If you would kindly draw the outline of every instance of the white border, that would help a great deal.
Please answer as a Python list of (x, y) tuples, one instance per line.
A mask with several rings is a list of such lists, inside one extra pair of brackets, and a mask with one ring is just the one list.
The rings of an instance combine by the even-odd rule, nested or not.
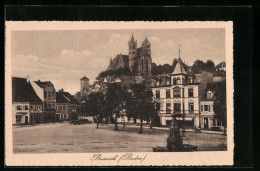
[[(233, 22), (230, 21), (226, 22), (198, 22), (174, 22), (170, 21), (164, 22), (95, 22), (49, 22), (45, 21), (43, 22), (35, 21), (31, 22), (9, 21), (6, 24), (6, 48), (5, 79), (5, 164), (8, 166), (186, 166), (233, 165), (233, 155), (234, 143), (233, 139), (234, 135), (233, 122), (234, 119), (233, 114), (233, 94), (234, 90), (233, 73)], [(117, 161), (90, 161), (94, 153), (63, 153), (29, 154), (13, 154), (12, 120), (12, 100), (11, 77), (11, 31), (20, 30), (82, 30), (93, 29), (97, 30), (108, 29), (175, 29), (179, 28), (225, 28), (226, 38), (226, 68), (227, 104), (227, 135), (227, 151), (213, 152), (172, 152), (156, 153), (152, 152), (142, 153), (132, 153), (135, 155), (142, 156), (147, 155), (146, 159), (141, 163), (138, 161), (122, 161), (118, 164)], [(107, 157), (126, 153), (104, 153)]]

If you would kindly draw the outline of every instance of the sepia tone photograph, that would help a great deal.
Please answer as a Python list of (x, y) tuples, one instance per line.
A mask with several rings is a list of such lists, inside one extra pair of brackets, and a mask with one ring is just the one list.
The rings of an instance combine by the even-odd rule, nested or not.
[[(58, 23), (31, 22), (32, 27), (25, 27), (21, 29), (16, 27), (16, 22), (10, 22), (7, 34), (6, 70), (8, 87), (11, 93), (7, 94), (10, 103), (5, 114), (7, 127), (6, 141), (11, 141), (7, 150), (14, 156), (28, 156), (43, 155), (47, 158), (52, 155), (75, 155), (84, 153), (90, 156), (84, 160), (95, 162), (92, 165), (106, 165), (101, 161), (114, 163), (132, 162), (138, 165), (146, 165), (155, 160), (152, 155), (188, 155), (193, 154), (203, 157), (204, 152), (212, 157), (223, 156), (228, 152), (229, 161), (232, 165), (233, 143), (233, 67), (232, 41), (227, 33), (232, 33), (232, 23), (226, 22), (202, 22), (200, 27), (192, 22), (167, 22), (159, 24), (161, 22), (78, 22), (78, 27), (65, 25), (64, 29)], [(20, 22), (21, 27), (28, 26), (30, 22)], [(174, 163), (166, 164), (162, 161), (162, 165), (174, 165)], [(192, 161), (186, 165), (193, 165)]]

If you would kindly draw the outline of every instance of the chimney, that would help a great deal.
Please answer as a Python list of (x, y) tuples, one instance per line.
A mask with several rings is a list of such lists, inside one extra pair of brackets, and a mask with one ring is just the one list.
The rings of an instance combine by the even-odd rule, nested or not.
[(61, 89), (61, 92), (63, 92), (63, 89)]
[(37, 81), (40, 82), (40, 79)]
[(30, 82), (29, 77), (28, 75), (26, 78), (27, 83), (29, 83)]

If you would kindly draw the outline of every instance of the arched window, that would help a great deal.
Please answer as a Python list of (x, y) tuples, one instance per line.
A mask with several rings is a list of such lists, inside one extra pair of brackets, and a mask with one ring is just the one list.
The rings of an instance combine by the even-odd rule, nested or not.
[(181, 82), (180, 78), (178, 76), (177, 80), (177, 84), (182, 84), (179, 82)]
[(173, 78), (173, 85), (176, 85), (177, 83), (176, 78)]
[(148, 58), (146, 61), (146, 71), (148, 71)]

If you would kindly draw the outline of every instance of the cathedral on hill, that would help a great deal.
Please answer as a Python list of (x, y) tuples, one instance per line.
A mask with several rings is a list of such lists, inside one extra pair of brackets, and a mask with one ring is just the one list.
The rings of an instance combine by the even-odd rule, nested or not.
[(110, 64), (107, 69), (110, 70), (116, 70), (121, 68), (130, 70), (130, 72), (136, 75), (140, 75), (144, 76), (147, 75), (151, 75), (151, 66), (152, 62), (151, 51), (151, 45), (147, 38), (142, 42), (141, 47), (137, 48), (137, 40), (135, 40), (133, 34), (128, 44), (129, 49), (129, 53), (128, 55), (118, 54), (114, 59), (110, 59)]

